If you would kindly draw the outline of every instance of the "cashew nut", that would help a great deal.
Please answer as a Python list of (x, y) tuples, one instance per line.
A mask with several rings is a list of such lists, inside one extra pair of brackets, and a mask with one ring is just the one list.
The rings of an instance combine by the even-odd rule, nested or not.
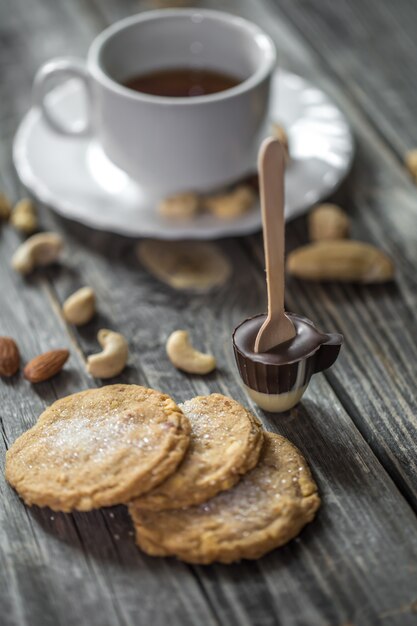
[(166, 344), (166, 351), (169, 358), (173, 365), (179, 369), (192, 374), (207, 374), (213, 371), (216, 367), (216, 360), (214, 356), (209, 354), (205, 354), (198, 351), (190, 344), (188, 331), (183, 330), (176, 330), (169, 337)]
[(63, 306), (63, 314), (66, 321), (77, 326), (80, 326), (89, 322), (95, 314), (95, 295), (94, 290), (90, 287), (83, 287), (68, 297)]
[(161, 215), (168, 218), (177, 219), (189, 219), (195, 217), (198, 212), (200, 204), (200, 200), (197, 194), (190, 192), (186, 192), (168, 197), (161, 201), (158, 207), (158, 210)]
[(12, 207), (11, 208), (11, 203), (7, 196), (3, 193), (0, 193), (0, 220), (8, 220), (10, 216)]
[(18, 230), (26, 234), (32, 234), (38, 227), (38, 223), (35, 206), (31, 200), (27, 198), (24, 198), (17, 203), (13, 209), (10, 219), (10, 223)]
[(105, 379), (114, 377), (121, 373), (126, 365), (128, 357), (128, 345), (124, 336), (119, 333), (106, 329), (101, 329), (98, 333), (98, 341), (104, 350), (100, 353), (89, 356), (87, 360), (87, 370), (93, 377)]
[(206, 196), (204, 199), (204, 206), (212, 214), (221, 219), (233, 219), (239, 217), (247, 212), (253, 205), (256, 199), (256, 195), (252, 188), (247, 185), (240, 185), (229, 192), (220, 195)]
[(49, 265), (57, 260), (63, 248), (64, 243), (60, 235), (52, 232), (42, 232), (31, 237), (21, 244), (14, 254), (11, 263), (13, 268), (17, 271), (23, 274), (28, 274), (37, 267)]
[(326, 203), (317, 206), (312, 210), (308, 217), (309, 236), (312, 241), (331, 240), (340, 240), (348, 237), (350, 229), (350, 220), (342, 208), (334, 204)]

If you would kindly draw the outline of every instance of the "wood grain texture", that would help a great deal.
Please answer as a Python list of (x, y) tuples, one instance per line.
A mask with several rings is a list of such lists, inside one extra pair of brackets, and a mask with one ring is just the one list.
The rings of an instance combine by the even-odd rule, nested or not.
[[(354, 424), (352, 418), (401, 488), (412, 498), (415, 481), (411, 443), (415, 428), (410, 412), (412, 376), (413, 336), (407, 335), (410, 352), (403, 353), (396, 344), (399, 329), (409, 322), (415, 306), (414, 249), (412, 237), (412, 191), (391, 153), (366, 122), (366, 117), (323, 74), (300, 39), (266, 4), (232, 0), (203, 4), (242, 13), (264, 25), (278, 43), (281, 59), (325, 85), (347, 109), (361, 139), (358, 168), (348, 187), (356, 235), (384, 244), (398, 259), (400, 276), (396, 286), (357, 290), (350, 287), (308, 287), (294, 282), (289, 285), (289, 305), (321, 322), (326, 330), (344, 330), (349, 339), (337, 366), (327, 378), (316, 376), (301, 407), (275, 420), (258, 411), (248, 400), (239, 383), (230, 344), (230, 331), (239, 320), (265, 308), (264, 276), (259, 263), (260, 236), (240, 242), (227, 240), (220, 245), (236, 269), (230, 283), (210, 294), (194, 296), (177, 293), (154, 280), (138, 265), (132, 241), (79, 227), (42, 209), (42, 226), (64, 232), (68, 248), (62, 264), (24, 281), (9, 270), (8, 261), (19, 239), (10, 228), (2, 229), (0, 243), (0, 334), (15, 335), (26, 359), (50, 347), (70, 347), (72, 356), (64, 374), (33, 389), (18, 377), (0, 384), (1, 451), (0, 456), (0, 605), (4, 626), (58, 624), (172, 624), (180, 626), (196, 624), (314, 626), (352, 624), (359, 626), (415, 624), (417, 592), (417, 531), (414, 514)], [(129, 368), (117, 380), (154, 386), (170, 393), (179, 401), (215, 390), (229, 394), (257, 411), (267, 427), (288, 436), (309, 458), (323, 498), (323, 506), (316, 521), (295, 541), (258, 562), (229, 566), (189, 567), (170, 559), (149, 559), (135, 548), (125, 508), (121, 507), (86, 514), (58, 515), (46, 510), (26, 509), (3, 479), (4, 451), (54, 398), (100, 383), (86, 376), (83, 366), (85, 355), (97, 350), (96, 331), (106, 326), (124, 333), (130, 344)], [(35, 0), (30, 13), (24, 0), (9, 1), (1, 10), (0, 57), (2, 107), (0, 157), (0, 183), (16, 199), (21, 192), (10, 162), (11, 139), (21, 114), (29, 105), (30, 79), (40, 63), (53, 55), (67, 53), (83, 55), (92, 36), (108, 22), (138, 10), (136, 0), (65, 3)], [(165, 338), (176, 328), (188, 328), (197, 347), (215, 353), (219, 362), (218, 372), (205, 378), (189, 377), (175, 370), (165, 358)], [(69, 328), (62, 319), (60, 306), (70, 293), (86, 283), (97, 291), (99, 315), (83, 329)], [(358, 319), (376, 321), (375, 328), (360, 347), (350, 339)], [(301, 219), (288, 230), (290, 247), (305, 238), (305, 225)], [(389, 324), (382, 328), (380, 311), (388, 315)], [(389, 209), (394, 200), (399, 221)], [(393, 393), (388, 405), (384, 389)], [(389, 386), (389, 373), (398, 386)]]
[(415, 70), (415, 60), (417, 52), (417, 4), (409, 0), (398, 0), (394, 2), (375, 0), (344, 0), (336, 3), (329, 0), (320, 0), (320, 4), (313, 0), (270, 0), (286, 14), (314, 51), (322, 64), (354, 102), (365, 112), (370, 123), (376, 126), (402, 160), (405, 151), (417, 145), (417, 130), (415, 122), (415, 112), (417, 104), (417, 76)]

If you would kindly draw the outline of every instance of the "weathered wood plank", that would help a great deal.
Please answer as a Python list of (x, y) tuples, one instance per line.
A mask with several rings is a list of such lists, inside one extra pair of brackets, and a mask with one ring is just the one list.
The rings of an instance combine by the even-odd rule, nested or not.
[[(384, 551), (398, 550), (398, 533), (402, 533), (404, 525), (396, 518), (394, 502), (389, 494), (391, 488), (378, 467), (370, 462), (361, 437), (351, 429), (350, 421), (323, 380), (318, 377), (314, 381), (305, 401), (297, 413), (275, 420), (268, 418), (267, 423), (270, 428), (287, 436), (303, 450), (313, 464), (315, 474), (323, 491), (323, 508), (315, 523), (304, 531), (300, 537), (285, 548), (270, 555), (259, 562), (255, 571), (252, 565), (245, 564), (238, 568), (216, 567), (216, 578), (206, 570), (199, 572), (212, 597), (220, 599), (224, 593), (237, 613), (245, 605), (251, 609), (252, 579), (261, 580), (270, 592), (277, 622), (290, 625), (307, 624), (384, 624), (384, 615), (390, 615), (387, 623), (413, 624), (415, 619), (414, 600), (404, 602), (385, 598), (380, 585), (385, 585), (379, 572), (390, 568), (389, 564), (380, 562)], [(404, 584), (416, 575), (414, 557), (403, 562), (398, 573)], [(261, 595), (257, 611), (260, 625), (274, 623)], [(371, 495), (377, 482), (383, 491)], [(378, 513), (378, 502), (384, 502), (383, 509)], [(415, 526), (412, 513), (408, 523)], [(294, 562), (302, 567), (293, 568)]]
[(415, 2), (408, 0), (398, 0), (394, 3), (387, 0), (370, 0), (365, 3), (360, 0), (346, 0), (340, 3), (323, 0), (318, 3), (313, 0), (302, 0), (296, 3), (289, 0), (272, 0), (290, 19), (318, 56), (322, 65), (332, 73), (333, 77), (366, 114), (370, 122), (375, 124), (402, 160), (405, 151), (417, 145), (417, 130), (415, 122), (415, 111), (417, 103), (417, 78), (415, 73), (417, 13)]

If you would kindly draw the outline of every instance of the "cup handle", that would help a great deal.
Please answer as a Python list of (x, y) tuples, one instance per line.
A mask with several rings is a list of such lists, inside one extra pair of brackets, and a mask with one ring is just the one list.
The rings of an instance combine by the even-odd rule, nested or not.
[(333, 365), (337, 358), (343, 341), (343, 335), (336, 333), (330, 333), (326, 335), (328, 340), (321, 345), (316, 357), (314, 369), (314, 372), (317, 373), (327, 369)]
[[(91, 116), (92, 92), (91, 85), (91, 81), (84, 62), (80, 59), (70, 58), (64, 58), (64, 57), (51, 60), (42, 66), (38, 71), (34, 79), (33, 88), (33, 99), (34, 105), (39, 107), (45, 120), (54, 131), (62, 135), (82, 137), (91, 134), (92, 129)], [(87, 118), (76, 127), (68, 125), (58, 119), (47, 104), (48, 86), (50, 79), (56, 77), (78, 78), (82, 82), (86, 93), (89, 112)]]

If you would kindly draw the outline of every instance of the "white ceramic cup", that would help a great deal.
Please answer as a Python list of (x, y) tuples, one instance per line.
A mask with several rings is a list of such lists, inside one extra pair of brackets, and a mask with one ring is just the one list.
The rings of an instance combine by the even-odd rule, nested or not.
[[(241, 18), (217, 11), (193, 9), (168, 9), (146, 12), (117, 22), (98, 35), (90, 47), (86, 61), (69, 58), (57, 58), (45, 64), (36, 75), (34, 82), (34, 101), (40, 108), (47, 123), (57, 132), (77, 137), (93, 134), (110, 160), (152, 193), (164, 195), (186, 190), (207, 191), (237, 180), (254, 169), (259, 139), (268, 109), (270, 81), (276, 58), (273, 42), (259, 27)], [(132, 76), (154, 70), (189, 66), (223, 71), (242, 80), (237, 86), (218, 93), (198, 97), (178, 98), (154, 96), (129, 89), (121, 84)], [(66, 127), (47, 105), (50, 79), (57, 77), (77, 78), (83, 82), (88, 102), (88, 117), (78, 128)]]

